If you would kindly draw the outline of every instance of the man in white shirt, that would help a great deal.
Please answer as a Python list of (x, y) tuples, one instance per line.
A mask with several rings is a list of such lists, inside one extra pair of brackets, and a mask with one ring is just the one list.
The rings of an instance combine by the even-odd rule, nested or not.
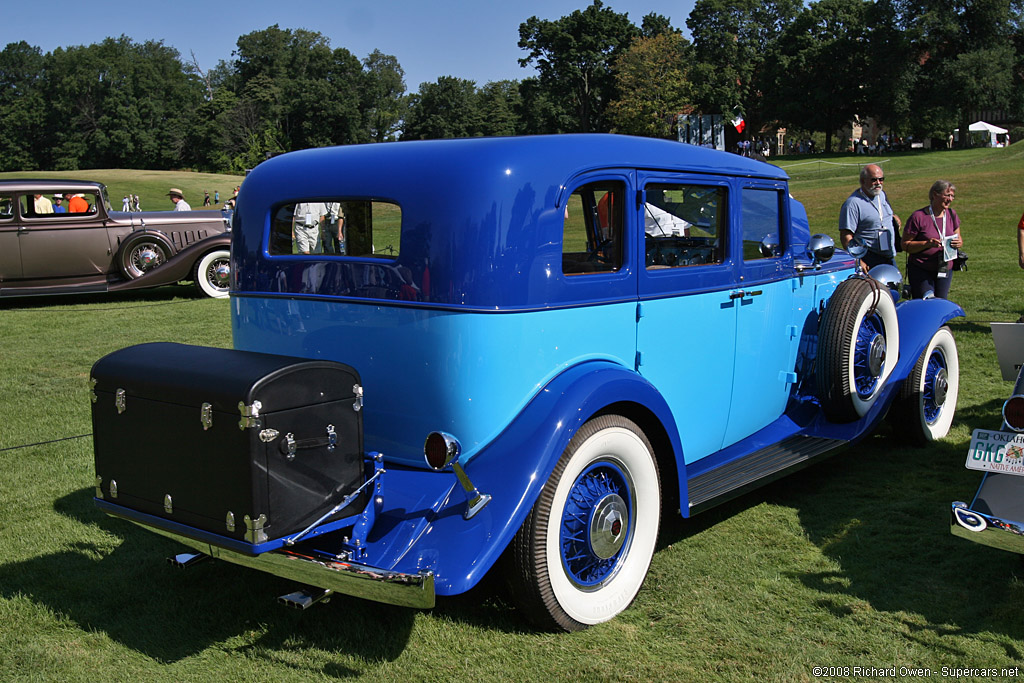
[(662, 237), (677, 236), (686, 237), (690, 236), (691, 223), (659, 207), (649, 201), (645, 206), (645, 231), (648, 236), (655, 237)]
[(191, 211), (191, 206), (185, 201), (181, 190), (177, 188), (171, 188), (168, 193), (171, 200), (175, 204), (174, 211)]
[(303, 202), (295, 206), (293, 217), (293, 237), (297, 252), (303, 254), (322, 253), (320, 227), (327, 217), (328, 209), (323, 202)]

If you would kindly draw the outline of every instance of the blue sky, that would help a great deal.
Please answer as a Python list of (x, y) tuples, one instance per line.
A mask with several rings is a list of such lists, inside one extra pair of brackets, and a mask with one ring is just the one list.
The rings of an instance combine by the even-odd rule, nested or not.
[[(531, 16), (553, 20), (587, 6), (591, 0), (431, 0), (225, 0), (154, 2), (147, 0), (100, 0), (84, 3), (79, 0), (49, 0), (38, 5), (26, 2), (8, 3), (0, 27), (0, 46), (23, 40), (47, 53), (58, 47), (93, 44), (123, 34), (138, 42), (157, 39), (178, 50), (186, 62), (193, 52), (203, 70), (211, 68), (221, 60), (230, 60), (238, 36), (276, 24), (283, 28), (303, 28), (320, 32), (330, 39), (332, 47), (344, 47), (362, 60), (375, 49), (396, 56), (405, 71), (408, 91), (415, 92), (420, 84), (447, 75), (470, 79), (482, 86), (487, 81), (524, 78), (533, 74), (532, 69), (521, 68), (516, 61), (526, 54), (517, 47), (519, 25)], [(653, 11), (671, 18), (673, 25), (683, 29), (694, 0), (607, 0), (605, 6), (624, 13), (638, 26), (645, 15)]]

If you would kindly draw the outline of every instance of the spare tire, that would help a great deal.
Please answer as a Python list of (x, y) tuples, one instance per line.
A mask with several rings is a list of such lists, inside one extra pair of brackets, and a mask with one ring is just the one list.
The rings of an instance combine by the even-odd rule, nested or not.
[(897, 362), (899, 351), (899, 330), (893, 297), (885, 288), (871, 278), (857, 276), (840, 283), (831, 297), (819, 323), (818, 346), (815, 367), (817, 394), (826, 418), (834, 422), (851, 422), (867, 414), (880, 393)]

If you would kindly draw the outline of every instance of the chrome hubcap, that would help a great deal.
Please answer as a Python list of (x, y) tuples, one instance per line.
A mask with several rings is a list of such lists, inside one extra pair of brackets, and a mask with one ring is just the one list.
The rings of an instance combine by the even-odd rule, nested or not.
[(933, 400), (936, 406), (943, 406), (948, 392), (948, 378), (946, 369), (942, 367), (936, 374), (934, 379)]
[(608, 494), (598, 502), (591, 519), (589, 530), (589, 539), (592, 552), (600, 559), (608, 559), (618, 553), (627, 537), (628, 525), (628, 507), (625, 501), (617, 494)]
[(883, 335), (877, 334), (872, 340), (870, 345), (868, 363), (868, 368), (872, 376), (876, 377), (880, 375), (884, 364), (886, 353), (886, 343)]
[(229, 285), (230, 270), (228, 262), (217, 262), (212, 265), (208, 271), (208, 278), (211, 284), (220, 289), (226, 289)]

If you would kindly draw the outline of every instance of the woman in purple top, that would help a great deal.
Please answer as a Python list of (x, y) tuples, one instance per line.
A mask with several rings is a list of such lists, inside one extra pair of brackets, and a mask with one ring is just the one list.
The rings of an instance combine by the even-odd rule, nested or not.
[[(948, 181), (938, 180), (932, 186), (929, 193), (930, 205), (914, 212), (904, 227), (902, 242), (903, 250), (908, 254), (907, 271), (913, 298), (926, 298), (930, 295), (947, 300), (952, 276), (952, 257), (962, 245), (959, 217), (950, 206), (955, 197), (955, 186)], [(948, 243), (948, 248), (944, 248), (944, 242)]]

